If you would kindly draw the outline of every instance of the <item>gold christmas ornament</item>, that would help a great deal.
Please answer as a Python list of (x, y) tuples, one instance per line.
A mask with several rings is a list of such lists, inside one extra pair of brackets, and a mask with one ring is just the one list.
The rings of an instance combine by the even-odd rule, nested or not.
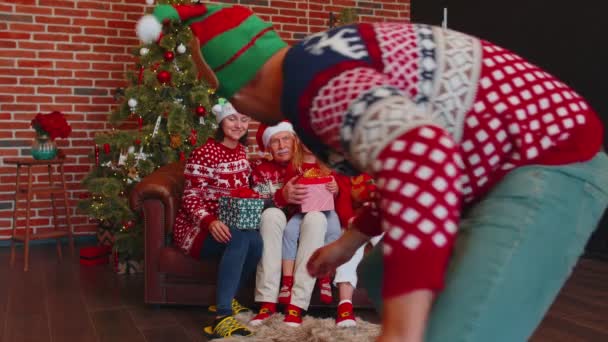
[(181, 136), (176, 134), (175, 135), (171, 135), (170, 140), (170, 147), (174, 149), (180, 148), (179, 147), (182, 145)]
[(138, 177), (138, 172), (136, 168), (134, 167), (130, 167), (128, 171), (128, 177), (132, 179), (134, 179)]

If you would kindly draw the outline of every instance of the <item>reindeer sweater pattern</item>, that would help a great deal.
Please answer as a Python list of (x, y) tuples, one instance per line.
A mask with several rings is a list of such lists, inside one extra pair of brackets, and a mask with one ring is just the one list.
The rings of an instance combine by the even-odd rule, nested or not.
[(199, 257), (203, 242), (208, 234), (208, 227), (210, 223), (217, 219), (218, 199), (223, 196), (228, 196), (232, 190), (249, 186), (248, 180), (251, 173), (250, 165), (247, 159), (245, 147), (239, 144), (236, 148), (231, 149), (210, 138), (205, 144), (193, 151), (186, 164), (184, 172), (185, 179), (184, 192), (181, 205), (177, 215), (174, 227), (174, 242), (183, 252), (197, 258)]
[(285, 181), (285, 173), (288, 166), (275, 162), (276, 161), (263, 160), (254, 165), (251, 177), (251, 181), (252, 189), (258, 193), (264, 198), (272, 198), (277, 190), (283, 187)]

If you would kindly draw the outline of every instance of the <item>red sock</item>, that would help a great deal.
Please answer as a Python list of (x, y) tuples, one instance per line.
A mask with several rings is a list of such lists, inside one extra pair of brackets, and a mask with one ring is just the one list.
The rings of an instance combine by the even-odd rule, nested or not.
[(321, 302), (325, 304), (329, 304), (332, 303), (333, 299), (332, 291), (331, 287), (330, 278), (326, 277), (323, 277), (318, 279), (319, 283), (320, 293), (320, 298)]
[(279, 303), (285, 305), (289, 304), (291, 299), (291, 292), (294, 280), (293, 276), (283, 276), (282, 279), (282, 284), (279, 295), (278, 300)]

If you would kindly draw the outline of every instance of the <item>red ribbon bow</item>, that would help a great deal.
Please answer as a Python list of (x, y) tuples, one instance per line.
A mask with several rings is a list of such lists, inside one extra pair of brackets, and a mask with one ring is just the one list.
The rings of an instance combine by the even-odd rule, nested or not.
[(250, 188), (238, 188), (240, 189), (235, 189), (231, 191), (230, 195), (232, 196), (230, 197), (245, 198), (258, 198), (261, 196)]

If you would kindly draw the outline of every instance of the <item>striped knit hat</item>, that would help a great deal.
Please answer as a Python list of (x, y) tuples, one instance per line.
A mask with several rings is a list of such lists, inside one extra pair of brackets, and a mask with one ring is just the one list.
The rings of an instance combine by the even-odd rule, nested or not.
[(157, 5), (151, 15), (144, 16), (137, 24), (137, 33), (141, 40), (147, 43), (155, 41), (160, 37), (162, 30), (162, 23), (168, 20), (179, 20), (190, 26), (192, 31), (199, 41), (203, 58), (215, 74), (219, 82), (218, 94), (229, 99), (253, 78), (266, 61), (279, 50), (287, 45), (272, 28), (272, 24), (265, 22), (254, 14), (250, 9), (237, 5), (228, 6), (222, 5), (193, 4), (189, 5)]

